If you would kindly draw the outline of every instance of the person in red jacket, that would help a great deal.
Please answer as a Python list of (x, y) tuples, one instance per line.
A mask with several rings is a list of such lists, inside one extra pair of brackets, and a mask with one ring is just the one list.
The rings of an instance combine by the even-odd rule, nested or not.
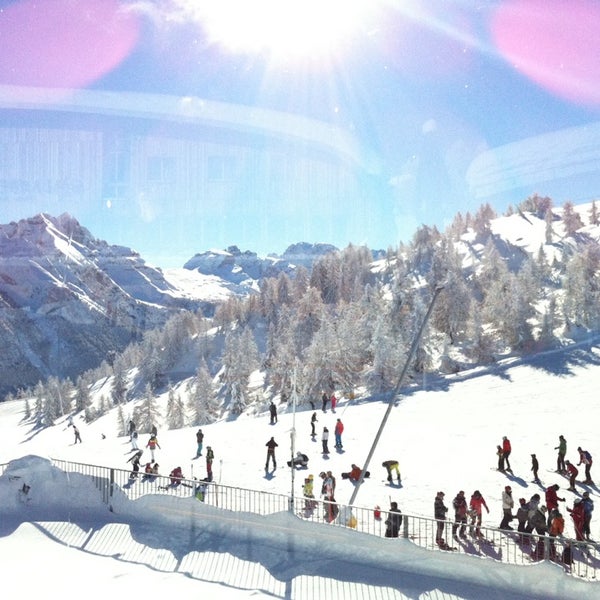
[(569, 476), (569, 486), (568, 491), (576, 491), (575, 486), (576, 478), (579, 472), (575, 465), (568, 460), (565, 461), (567, 469), (567, 473)]
[(489, 509), (484, 498), (479, 490), (476, 490), (471, 497), (470, 502), (470, 508), (473, 514), (473, 518), (471, 524), (471, 533), (473, 534), (473, 525), (476, 524), (476, 527), (474, 531), (474, 535), (477, 537), (481, 537), (481, 533), (480, 529), (482, 522), (482, 509), (484, 506), (488, 514), (489, 513)]
[(335, 447), (338, 449), (342, 449), (342, 437), (341, 437), (344, 430), (344, 427), (342, 421), (338, 418), (336, 422), (335, 429), (334, 428), (335, 442)]
[(504, 435), (502, 445), (502, 452), (503, 468), (508, 471), (512, 472), (511, 465), (510, 467), (509, 457), (511, 453), (511, 444), (509, 439)]
[(555, 484), (548, 487), (545, 492), (545, 500), (548, 511), (548, 528), (550, 528), (553, 510), (558, 510), (558, 502), (561, 501), (565, 502), (565, 498), (559, 498), (557, 492), (559, 488), (559, 484)]
[(584, 526), (585, 516), (584, 506), (580, 498), (576, 498), (574, 502), (573, 508), (567, 508), (567, 511), (570, 513), (574, 523), (576, 538), (577, 541), (583, 541), (584, 539), (583, 530)]

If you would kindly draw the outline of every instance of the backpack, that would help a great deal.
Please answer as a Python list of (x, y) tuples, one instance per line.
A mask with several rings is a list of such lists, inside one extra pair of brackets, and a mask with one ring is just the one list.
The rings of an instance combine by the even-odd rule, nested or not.
[(584, 455), (587, 462), (591, 464), (592, 462), (592, 458), (591, 454), (587, 451), (584, 451)]

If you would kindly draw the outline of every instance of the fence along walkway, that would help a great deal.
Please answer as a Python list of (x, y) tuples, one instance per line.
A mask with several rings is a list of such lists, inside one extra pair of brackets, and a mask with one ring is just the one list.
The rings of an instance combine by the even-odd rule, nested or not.
[[(133, 500), (149, 494), (167, 494), (182, 497), (195, 496), (206, 504), (226, 510), (266, 515), (290, 510), (303, 520), (346, 528), (381, 537), (385, 536), (387, 512), (379, 514), (371, 508), (337, 505), (322, 500), (296, 497), (229, 486), (213, 482), (183, 479), (174, 485), (168, 476), (147, 477), (141, 472), (134, 478), (131, 471), (52, 459), (53, 464), (65, 472), (75, 472), (91, 477), (99, 490), (105, 503), (111, 505), (113, 494), (121, 492)], [(404, 513), (400, 536), (423, 548), (451, 553), (456, 552), (516, 565), (530, 565), (535, 562), (550, 561), (570, 575), (594, 582), (600, 573), (600, 543), (577, 541), (562, 537), (554, 537), (481, 527), (478, 535), (475, 526), (467, 526), (465, 538), (452, 538), (452, 521), (445, 521), (443, 537), (450, 550), (441, 550), (435, 541), (437, 524), (435, 519)], [(1, 465), (0, 473), (4, 472), (5, 465)]]

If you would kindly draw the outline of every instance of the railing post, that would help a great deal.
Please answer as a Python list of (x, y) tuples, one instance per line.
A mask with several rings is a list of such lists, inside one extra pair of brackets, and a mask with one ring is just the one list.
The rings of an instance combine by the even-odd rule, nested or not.
[(408, 539), (409, 535), (409, 517), (406, 515), (404, 515), (403, 520), (403, 532), (402, 537), (406, 539)]

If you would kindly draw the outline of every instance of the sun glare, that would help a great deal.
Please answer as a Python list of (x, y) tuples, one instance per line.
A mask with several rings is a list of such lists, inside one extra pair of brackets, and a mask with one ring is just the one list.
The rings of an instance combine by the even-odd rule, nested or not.
[(219, 2), (199, 3), (195, 8), (196, 15), (200, 18), (209, 40), (222, 46), (233, 52), (248, 53), (268, 53), (271, 59), (280, 60), (319, 58), (335, 52), (344, 44), (351, 43), (352, 39), (365, 25), (365, 18), (375, 4), (375, 0), (253, 0), (219, 0)]

